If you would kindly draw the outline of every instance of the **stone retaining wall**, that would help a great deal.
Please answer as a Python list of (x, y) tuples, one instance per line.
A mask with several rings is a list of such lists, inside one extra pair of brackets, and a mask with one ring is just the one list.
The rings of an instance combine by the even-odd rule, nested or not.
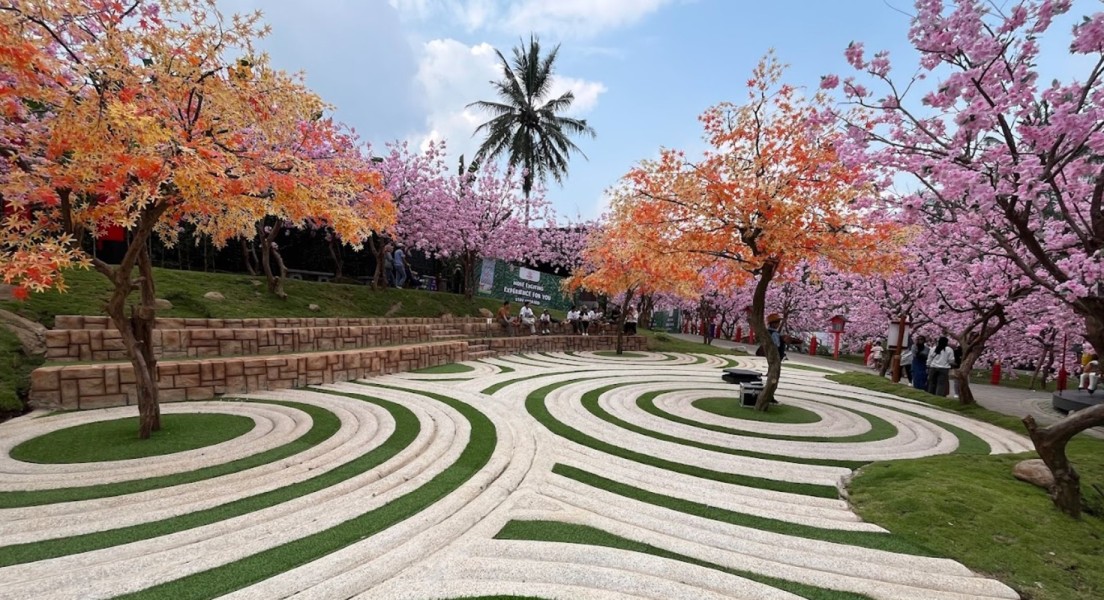
[[(441, 327), (433, 325), (387, 325), (383, 326), (360, 326), (280, 328), (156, 329), (152, 333), (155, 356), (165, 359), (265, 355), (351, 349), (389, 345), (418, 343), (431, 341), (435, 330)], [(46, 331), (47, 360), (64, 361), (100, 361), (123, 360), (127, 359), (120, 334), (115, 329), (70, 329)]]
[[(408, 318), (255, 318), (233, 319), (179, 318), (156, 318), (155, 327), (159, 329), (223, 329), (268, 328), (331, 327), (405, 325), (429, 325), (448, 326), (461, 323), (486, 323), (485, 318), (472, 317)], [(94, 330), (115, 329), (107, 316), (89, 316), (57, 315), (55, 319), (54, 330), (68, 329), (72, 330), (89, 329)]]
[[(466, 360), (469, 345), (462, 340), (414, 345), (304, 354), (166, 362), (158, 363), (160, 398), (163, 402), (208, 399), (218, 395), (300, 387), (412, 370)], [(30, 399), (35, 406), (63, 409), (82, 409), (135, 404), (134, 373), (130, 363), (109, 364), (42, 367), (33, 372)]]
[[(616, 349), (616, 336), (529, 336), (527, 337), (501, 337), (482, 340), (482, 343), (489, 345), (489, 350), (499, 354), (529, 352), (562, 352), (612, 350)], [(623, 351), (646, 351), (646, 338), (639, 336), (624, 336), (623, 341)]]

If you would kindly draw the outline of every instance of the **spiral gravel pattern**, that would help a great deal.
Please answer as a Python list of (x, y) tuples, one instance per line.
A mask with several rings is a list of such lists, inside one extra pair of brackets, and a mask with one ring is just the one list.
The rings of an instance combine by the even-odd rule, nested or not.
[[(209, 478), (71, 501), (47, 500), (0, 509), (0, 561), (7, 549), (15, 555), (0, 568), (0, 598), (105, 598), (148, 591), (150, 598), (180, 593), (238, 598), (424, 598), (512, 595), (552, 598), (798, 598), (816, 588), (881, 599), (1017, 598), (1011, 589), (949, 560), (910, 551), (884, 529), (861, 520), (836, 493), (857, 463), (961, 452), (964, 437), (994, 453), (1026, 452), (1031, 443), (1019, 435), (917, 402), (837, 384), (817, 372), (784, 368), (777, 398), (816, 416), (810, 423), (761, 422), (704, 411), (694, 403), (705, 398), (737, 398), (737, 387), (721, 382), (719, 369), (730, 366), (765, 370), (762, 359), (717, 355), (634, 353), (628, 357), (584, 352), (507, 356), (466, 363), (472, 370), (445, 374), (399, 374), (308, 389), (259, 393), (232, 400), (164, 405), (164, 413), (212, 412), (250, 417), (255, 427), (245, 435), (213, 446), (152, 458), (73, 465), (42, 465), (17, 462), (7, 454), (18, 443), (66, 427), (132, 415), (133, 409), (108, 409), (17, 420), (0, 425), (0, 495), (46, 493), (172, 477), (301, 445), (288, 456)], [(574, 541), (505, 535), (513, 526), (533, 523), (590, 533)], [(304, 442), (316, 424), (303, 406), (331, 415), (339, 424), (331, 434)], [(236, 572), (260, 568), (261, 575), (232, 584)]]

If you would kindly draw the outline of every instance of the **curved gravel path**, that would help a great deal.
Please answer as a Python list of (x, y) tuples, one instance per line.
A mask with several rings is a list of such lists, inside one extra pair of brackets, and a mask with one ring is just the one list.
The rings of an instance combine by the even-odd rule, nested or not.
[[(339, 424), (335, 432), (288, 457), (210, 478), (105, 497), (0, 509), (0, 553), (53, 548), (40, 559), (9, 558), (0, 569), (0, 599), (110, 597), (251, 567), (251, 557), (267, 556), (266, 575), (219, 590), (225, 597), (245, 600), (296, 597), (319, 599), (372, 598), (416, 599), (502, 595), (582, 599), (795, 599), (818, 589), (850, 593), (849, 598), (957, 600), (1018, 597), (1012, 590), (953, 561), (916, 553), (877, 525), (865, 523), (835, 493), (855, 461), (900, 460), (959, 451), (961, 430), (988, 445), (991, 453), (1022, 452), (1032, 447), (1025, 437), (903, 398), (835, 384), (812, 370), (783, 369), (778, 399), (812, 414), (813, 423), (758, 422), (704, 411), (694, 403), (705, 398), (737, 398), (737, 387), (720, 382), (720, 369), (731, 365), (764, 370), (763, 359), (714, 355), (635, 353), (627, 358), (581, 352), (507, 356), (466, 363), (472, 369), (458, 373), (400, 374), (298, 390), (255, 393), (238, 400), (167, 404), (164, 413), (207, 412), (247, 416), (255, 422), (250, 432), (218, 445), (146, 459), (64, 465), (36, 465), (10, 459), (9, 449), (28, 439), (78, 424), (133, 416), (133, 407), (13, 420), (0, 426), (0, 501), (6, 493), (43, 493), (169, 476), (225, 464), (298, 442), (315, 424), (306, 410), (331, 413)], [(352, 538), (336, 534), (377, 519), (389, 525)], [(74, 541), (120, 535), (131, 536), (83, 548)], [(217, 514), (231, 506), (255, 506), (253, 510)], [(309, 552), (286, 557), (291, 546)]]

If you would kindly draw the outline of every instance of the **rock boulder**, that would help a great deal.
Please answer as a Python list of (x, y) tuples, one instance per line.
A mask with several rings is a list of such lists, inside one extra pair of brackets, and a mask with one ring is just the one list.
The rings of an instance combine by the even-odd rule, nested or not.
[(1039, 459), (1031, 459), (1022, 461), (1016, 464), (1013, 469), (1013, 476), (1018, 479), (1049, 490), (1053, 488), (1055, 481), (1052, 473), (1043, 460)]

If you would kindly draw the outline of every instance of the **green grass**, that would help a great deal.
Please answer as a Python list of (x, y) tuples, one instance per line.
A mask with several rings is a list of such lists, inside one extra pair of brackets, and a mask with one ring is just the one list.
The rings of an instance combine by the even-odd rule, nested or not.
[(439, 365), (416, 370), (411, 372), (417, 374), (452, 374), (467, 373), (473, 371), (473, 367), (467, 365), (456, 363), (451, 363), (449, 364)]
[(753, 572), (729, 568), (616, 535), (596, 528), (584, 525), (549, 521), (514, 521), (508, 522), (494, 539), (556, 542), (607, 547), (661, 557), (711, 569), (758, 582), (812, 600), (870, 600), (867, 596), (854, 593), (832, 590), (763, 575)]
[(788, 369), (802, 370), (809, 371), (830, 374), (835, 373), (834, 371), (814, 366), (788, 362), (783, 364), (781, 368)]
[(812, 411), (787, 404), (771, 405), (768, 411), (757, 411), (750, 407), (743, 407), (738, 398), (702, 398), (691, 402), (692, 406), (700, 410), (724, 417), (763, 422), (798, 424), (807, 424), (821, 421), (821, 417)]
[(660, 494), (612, 480), (584, 470), (558, 463), (552, 469), (553, 473), (596, 488), (642, 502), (715, 521), (787, 535), (830, 542), (922, 556), (939, 556), (930, 550), (887, 533), (828, 529), (805, 525), (732, 511)]
[(655, 332), (645, 329), (641, 329), (640, 334), (646, 336), (646, 343), (648, 351), (667, 353), (688, 353), (719, 354), (740, 356), (747, 354), (739, 350), (683, 340), (663, 332)]
[(639, 353), (628, 351), (623, 351), (622, 354), (619, 354), (615, 351), (598, 351), (593, 354), (598, 356), (618, 358), (640, 358), (645, 356)]
[(295, 440), (264, 452), (233, 461), (189, 472), (110, 484), (31, 491), (0, 492), (0, 508), (13, 508), (83, 500), (129, 494), (194, 482), (244, 470), (288, 458), (324, 441), (338, 431), (340, 422), (337, 416), (322, 408), (305, 404), (289, 402), (265, 401), (269, 403), (286, 406), (306, 412), (312, 419), (312, 428)]
[(988, 410), (976, 404), (963, 406), (958, 400), (933, 395), (904, 384), (894, 384), (889, 380), (872, 373), (847, 372), (826, 376), (832, 381), (915, 400), (992, 424), (1020, 433), (1025, 433), (1024, 427), (1018, 418)]
[(667, 460), (631, 450), (594, 438), (555, 419), (548, 410), (545, 401), (547, 394), (562, 386), (572, 382), (553, 384), (537, 389), (526, 398), (526, 410), (539, 422), (554, 434), (574, 442), (597, 450), (601, 452), (659, 468), (692, 476), (738, 485), (827, 498), (838, 498), (838, 492), (834, 486), (787, 482), (744, 475), (721, 472)]
[(0, 326), (0, 421), (7, 415), (13, 415), (22, 413), (24, 409), (23, 400), (30, 387), (30, 372), (42, 363), (42, 359), (38, 357), (30, 357), (25, 354), (17, 336), (5, 328)]
[(333, 469), (303, 481), (207, 509), (153, 522), (88, 534), (4, 547), (0, 547), (0, 567), (36, 561), (110, 547), (165, 535), (210, 524), (260, 510), (331, 487), (374, 468), (391, 458), (412, 443), (420, 429), (418, 420), (412, 411), (401, 405), (380, 399), (352, 396), (378, 405), (388, 411), (395, 420), (395, 430), (383, 443), (369, 452)]
[(217, 444), (245, 434), (255, 426), (254, 420), (246, 416), (213, 413), (167, 414), (161, 416), (161, 429), (153, 433), (147, 441), (137, 438), (138, 417), (96, 422), (60, 429), (26, 441), (13, 448), (10, 454), (12, 458), (26, 462), (50, 464), (82, 463), (133, 459), (170, 454)]
[[(175, 600), (203, 599), (221, 596), (302, 565), (380, 532), (418, 513), (455, 490), (486, 465), (497, 443), (497, 434), (493, 423), (475, 408), (451, 398), (426, 392), (415, 392), (441, 402), (451, 407), (470, 423), (469, 442), (454, 463), (420, 487), (383, 505), (333, 527), (224, 565), (171, 581), (121, 597), (131, 599), (165, 598)], [(370, 393), (373, 387), (389, 387), (365, 385), (365, 394)]]
[[(264, 317), (382, 317), (400, 301), (402, 306), (391, 315), (395, 317), (436, 317), (447, 313), (457, 316), (479, 316), (478, 309), (496, 310), (502, 302), (486, 298), (465, 299), (463, 295), (392, 288), (372, 290), (369, 286), (287, 280), (283, 283), (289, 299), (282, 300), (268, 293), (264, 285), (264, 278), (237, 274), (207, 273), (154, 268), (157, 296), (173, 303), (173, 309), (159, 312), (162, 317), (239, 318)], [(94, 271), (71, 270), (65, 273), (65, 280), (70, 289), (66, 294), (54, 291), (33, 294), (26, 302), (12, 301), (0, 302), (1, 307), (52, 327), (54, 315), (102, 315), (104, 306), (110, 295), (110, 287), (106, 278)], [(226, 297), (223, 301), (206, 300), (203, 295), (211, 291), (218, 291)], [(314, 312), (308, 310), (309, 304), (317, 304), (321, 310)]]
[[(1104, 490), (1104, 441), (1081, 435), (1071, 441), (1066, 452), (1080, 473), (1086, 507), (1093, 512), (1076, 521), (1056, 510), (1044, 490), (1011, 477), (1013, 464), (1036, 455), (963, 456), (951, 455), (912, 460), (877, 463), (864, 467), (851, 483), (851, 500), (856, 510), (865, 520), (879, 524), (911, 541), (959, 561), (977, 571), (994, 577), (1013, 587), (1027, 600), (1073, 600), (1104, 597), (1104, 496), (1099, 490)], [(938, 397), (867, 374), (828, 377), (849, 384), (919, 400), (1021, 433), (1025, 430), (1018, 419), (975, 406), (962, 406), (955, 401)]]
[(599, 403), (599, 395), (626, 384), (614, 384), (583, 393), (581, 405), (596, 417), (624, 430), (655, 439), (723, 454), (802, 464), (825, 466), (833, 466), (854, 469), (866, 464), (870, 461), (854, 461), (797, 457), (736, 449), (706, 443), (691, 439), (682, 438), (651, 430), (620, 419), (603, 409)]

